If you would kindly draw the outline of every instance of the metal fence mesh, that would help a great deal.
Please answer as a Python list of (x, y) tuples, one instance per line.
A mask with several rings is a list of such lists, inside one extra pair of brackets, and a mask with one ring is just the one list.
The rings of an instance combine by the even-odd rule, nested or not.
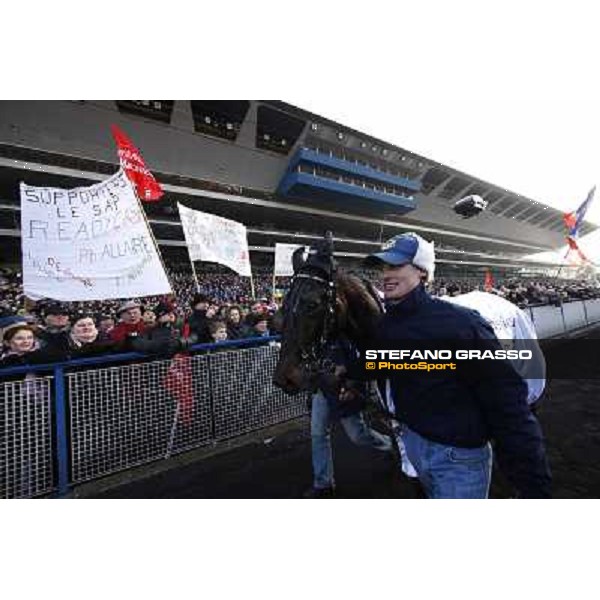
[(272, 384), (272, 376), (278, 358), (279, 348), (271, 346), (263, 346), (241, 351), (216, 353), (210, 357), (211, 386), (214, 399), (215, 438), (217, 440), (235, 436), (295, 418), (307, 413), (308, 407), (308, 396), (288, 396)]
[(190, 357), (179, 356), (172, 359), (75, 372), (67, 375), (70, 412), (72, 483), (78, 483), (220, 440), (256, 430), (306, 414), (308, 396), (291, 397), (276, 388), (271, 381), (279, 350), (275, 347), (263, 346), (249, 349), (225, 351)]
[(188, 448), (208, 443), (212, 440), (209, 380), (207, 376), (207, 356), (179, 357), (173, 359), (83, 371), (67, 375), (71, 418), (70, 427), (72, 467), (72, 481), (76, 483), (153, 460), (164, 458)]
[(38, 377), (28, 374), (20, 381), (0, 383), (0, 479), (0, 498), (28, 498), (48, 493), (53, 490), (53, 460), (51, 394), (52, 377)]

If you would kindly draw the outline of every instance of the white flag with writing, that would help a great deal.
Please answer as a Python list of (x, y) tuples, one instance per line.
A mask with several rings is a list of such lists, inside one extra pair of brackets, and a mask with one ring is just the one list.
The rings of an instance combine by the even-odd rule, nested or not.
[(229, 267), (240, 275), (251, 277), (251, 270), (246, 227), (242, 224), (232, 220), (188, 208), (178, 203), (178, 209), (191, 262), (195, 260), (213, 262)]
[(125, 173), (121, 170), (108, 179), (92, 186), (69, 189), (31, 186), (21, 183), (21, 213), (23, 280), (25, 295), (35, 298), (43, 297), (64, 301), (98, 300), (168, 294), (172, 291), (150, 231), (132, 186)]
[(276, 276), (293, 276), (292, 256), (294, 251), (303, 246), (297, 244), (275, 243), (275, 251), (274, 274)]

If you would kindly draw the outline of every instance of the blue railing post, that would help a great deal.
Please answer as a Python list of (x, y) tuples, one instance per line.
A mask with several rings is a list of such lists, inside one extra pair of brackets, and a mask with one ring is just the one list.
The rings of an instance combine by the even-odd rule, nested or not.
[(54, 369), (55, 395), (55, 414), (56, 422), (55, 427), (57, 450), (58, 483), (57, 496), (62, 497), (66, 496), (69, 488), (69, 468), (68, 445), (67, 416), (64, 369), (62, 365), (58, 365)]

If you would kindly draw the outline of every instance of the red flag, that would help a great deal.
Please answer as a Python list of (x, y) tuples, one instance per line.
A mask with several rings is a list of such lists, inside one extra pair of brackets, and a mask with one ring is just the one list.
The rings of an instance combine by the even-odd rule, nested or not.
[(121, 130), (117, 126), (111, 125), (112, 133), (118, 148), (118, 153), (121, 166), (135, 187), (139, 198), (143, 201), (154, 201), (159, 200), (163, 193), (162, 189), (152, 174), (147, 168), (139, 151)]
[(569, 213), (565, 213), (563, 216), (563, 220), (566, 226), (569, 230), (571, 230), (576, 227), (577, 220), (577, 216), (575, 212), (571, 212)]
[(191, 424), (193, 416), (194, 402), (194, 397), (192, 381), (192, 374), (191, 359), (189, 355), (185, 354), (176, 354), (172, 360), (166, 375), (163, 381), (163, 385), (173, 396), (177, 402), (179, 412), (182, 423), (187, 426)]
[(565, 257), (566, 259), (573, 250), (578, 258), (577, 263), (581, 264), (585, 263), (590, 262), (580, 249), (575, 238), (568, 236), (566, 240), (569, 247), (567, 254)]
[(484, 291), (490, 291), (494, 286), (494, 282), (492, 274), (490, 270), (487, 270), (485, 275), (484, 286)]

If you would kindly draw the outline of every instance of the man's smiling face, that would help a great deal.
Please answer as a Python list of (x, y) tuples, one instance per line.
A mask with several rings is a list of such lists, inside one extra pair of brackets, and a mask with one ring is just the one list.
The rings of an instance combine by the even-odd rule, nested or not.
[(411, 264), (407, 264), (399, 266), (395, 266), (384, 264), (382, 278), (384, 296), (385, 300), (398, 300), (403, 298), (419, 285), (424, 276), (423, 272), (415, 267)]

